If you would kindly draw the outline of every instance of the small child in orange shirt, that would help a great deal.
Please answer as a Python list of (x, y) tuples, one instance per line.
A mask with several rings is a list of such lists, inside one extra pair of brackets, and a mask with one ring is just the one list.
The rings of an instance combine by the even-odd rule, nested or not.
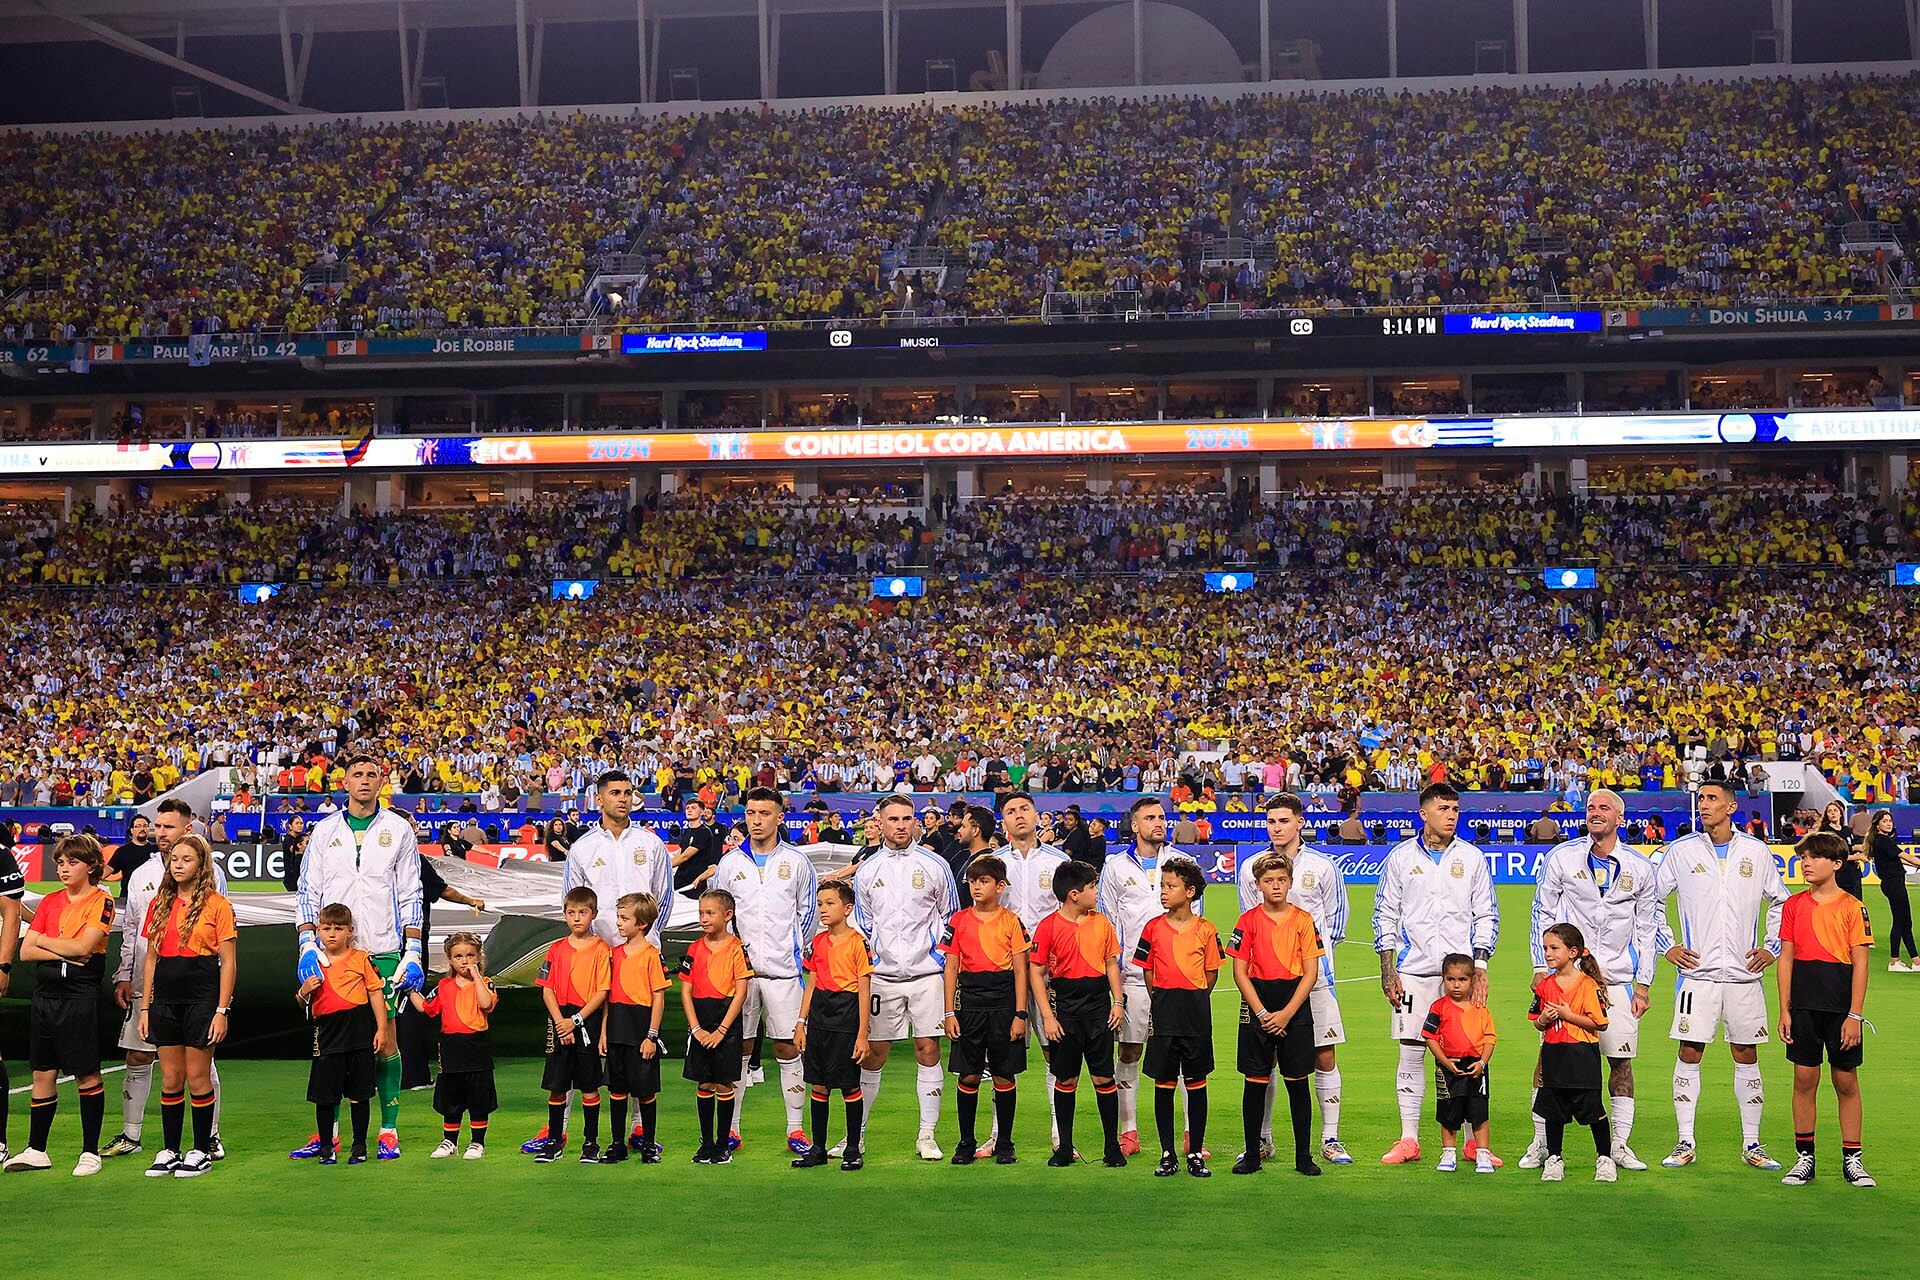
[(1548, 928), (1543, 934), (1543, 954), (1550, 971), (1535, 982), (1529, 1018), (1541, 1029), (1540, 1086), (1535, 1096), (1534, 1111), (1547, 1125), (1547, 1157), (1542, 1166), (1542, 1181), (1555, 1182), (1565, 1179), (1561, 1150), (1565, 1127), (1570, 1121), (1588, 1126), (1593, 1135), (1597, 1152), (1595, 1182), (1617, 1182), (1609, 1124), (1602, 1097), (1602, 1072), (1597, 1033), (1607, 1025), (1605, 981), (1577, 926), (1561, 922)]
[(1451, 1173), (1457, 1168), (1456, 1140), (1462, 1126), (1472, 1128), (1476, 1174), (1493, 1173), (1495, 1166), (1489, 1144), (1488, 1071), (1496, 1037), (1491, 1010), (1472, 1003), (1471, 992), (1476, 969), (1472, 955), (1454, 954), (1445, 957), (1442, 967), (1444, 994), (1432, 1004), (1421, 1032), (1435, 1060), (1436, 1120), (1442, 1131), (1443, 1148), (1436, 1170)]
[(343, 903), (326, 904), (316, 915), (316, 930), (327, 960), (323, 973), (309, 977), (299, 990), (298, 999), (308, 1004), (314, 1027), (313, 1056), (307, 1099), (314, 1105), (322, 1149), (317, 1163), (326, 1167), (337, 1163), (336, 1118), (340, 1100), (348, 1100), (353, 1138), (348, 1165), (366, 1164), (370, 1101), (375, 1091), (375, 1046), (384, 1040), (388, 1023), (383, 981), (366, 952), (351, 947), (354, 928), (352, 912)]
[(443, 1117), (443, 1139), (429, 1158), (446, 1160), (456, 1153), (463, 1115), (468, 1119), (471, 1139), (462, 1158), (475, 1161), (484, 1157), (489, 1115), (498, 1107), (488, 1016), (500, 1000), (491, 980), (486, 977), (482, 938), (471, 932), (455, 932), (443, 944), (449, 972), (427, 997), (417, 990), (407, 993), (415, 1011), (440, 1021), (439, 1071), (435, 1086), (434, 1107)]

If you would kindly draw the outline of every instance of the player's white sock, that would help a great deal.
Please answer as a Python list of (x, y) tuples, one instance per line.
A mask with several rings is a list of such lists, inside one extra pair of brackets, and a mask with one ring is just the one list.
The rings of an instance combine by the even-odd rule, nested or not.
[(737, 1084), (737, 1091), (733, 1114), (732, 1131), (744, 1134), (743, 1120), (746, 1097), (750, 1082), (751, 1072), (750, 1060), (743, 1058), (741, 1071)]
[(932, 1065), (918, 1065), (916, 1079), (919, 1107), (919, 1126), (921, 1134), (932, 1133), (936, 1128), (940, 1113), (944, 1073), (942, 1067), (937, 1063)]
[(803, 1115), (808, 1092), (804, 1080), (804, 1069), (801, 1057), (797, 1052), (793, 1058), (779, 1061), (779, 1072), (789, 1134), (804, 1128)]
[(1611, 1138), (1613, 1149), (1618, 1149), (1628, 1146), (1633, 1125), (1635, 1109), (1635, 1099), (1631, 1096), (1616, 1096), (1611, 1099)]
[(1426, 1051), (1422, 1045), (1400, 1044), (1396, 1077), (1396, 1091), (1401, 1123), (1401, 1139), (1418, 1141), (1420, 1118), (1425, 1095), (1424, 1061)]
[(137, 1141), (142, 1137), (144, 1119), (150, 1095), (154, 1066), (150, 1063), (142, 1066), (128, 1066), (124, 1072), (123, 1095), (123, 1133)]
[(222, 1100), (221, 1085), (216, 1061), (209, 1065), (210, 1080), (214, 1095), (212, 1123), (213, 1134), (218, 1137), (220, 1130), (220, 1124)]
[(1751, 1145), (1760, 1142), (1764, 1088), (1761, 1069), (1757, 1063), (1746, 1065), (1736, 1063), (1733, 1070), (1733, 1082), (1738, 1103), (1742, 1129), (1743, 1145)]
[(1050, 1123), (1051, 1146), (1057, 1147), (1059, 1143), (1059, 1137), (1057, 1119), (1053, 1104), (1055, 1097), (1056, 1079), (1049, 1070), (1044, 1074), (1044, 1078)]
[(1695, 1141), (1695, 1119), (1701, 1083), (1701, 1065), (1697, 1063), (1676, 1062), (1672, 1079), (1672, 1089), (1676, 1118), (1678, 1141), (1691, 1144)]
[(1121, 1133), (1135, 1132), (1137, 1128), (1137, 1087), (1141, 1072), (1141, 1063), (1137, 1059), (1132, 1062), (1120, 1061), (1116, 1063), (1116, 1083), (1119, 1102), (1119, 1129)]
[(575, 1127), (574, 1122), (576, 1110), (580, 1105), (579, 1100), (579, 1093), (576, 1089), (569, 1092), (564, 1121), (563, 1135), (568, 1133), (579, 1134), (581, 1131)]
[(1273, 1116), (1279, 1085), (1277, 1076), (1269, 1080), (1266, 1091), (1264, 1116), (1261, 1131), (1262, 1143), (1270, 1143), (1273, 1136)]
[(1323, 1141), (1338, 1140), (1342, 1079), (1341, 1074), (1337, 1066), (1329, 1071), (1315, 1073), (1315, 1086), (1322, 1113), (1322, 1127)]
[(883, 1078), (883, 1071), (879, 1069), (867, 1069), (863, 1067), (860, 1074), (862, 1095), (861, 1132), (862, 1141), (875, 1111), (875, 1104)]
[(1533, 1104), (1537, 1103), (1539, 1088), (1535, 1087), (1531, 1092), (1529, 1113), (1533, 1126), (1533, 1142), (1542, 1151), (1546, 1151), (1547, 1135), (1547, 1127), (1546, 1122), (1537, 1112)]

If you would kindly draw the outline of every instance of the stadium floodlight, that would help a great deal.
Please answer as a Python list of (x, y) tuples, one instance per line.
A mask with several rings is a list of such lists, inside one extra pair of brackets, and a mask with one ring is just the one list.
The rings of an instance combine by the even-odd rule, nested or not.
[(1253, 587), (1255, 578), (1253, 573), (1246, 571), (1234, 571), (1230, 572), (1210, 572), (1205, 574), (1206, 591), (1218, 593), (1234, 593), (1248, 591)]
[(240, 586), (238, 590), (238, 600), (244, 604), (264, 604), (280, 594), (284, 584), (276, 583), (248, 583)]
[(877, 576), (872, 581), (872, 594), (875, 598), (890, 599), (924, 597), (926, 588), (924, 578), (919, 576)]
[(1585, 568), (1571, 567), (1553, 567), (1543, 570), (1543, 580), (1547, 588), (1554, 590), (1572, 590), (1593, 589), (1597, 587), (1597, 579), (1596, 570), (1590, 567)]
[(1920, 587), (1920, 564), (1912, 563), (1895, 564), (1891, 572), (1891, 584), (1900, 587)]
[(554, 580), (551, 585), (551, 599), (558, 601), (579, 601), (592, 598), (600, 584), (598, 579), (585, 579), (583, 580)]

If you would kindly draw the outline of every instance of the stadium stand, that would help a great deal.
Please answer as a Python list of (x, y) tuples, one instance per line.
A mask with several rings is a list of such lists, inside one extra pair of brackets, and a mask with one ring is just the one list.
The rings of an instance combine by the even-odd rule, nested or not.
[[(1909, 121), (1920, 107), (1920, 77), (1634, 84), (1589, 88), (1054, 102), (993, 108), (877, 109), (369, 126), (339, 123), (298, 130), (0, 137), (0, 333), (25, 338), (327, 329), (380, 332), (579, 323), (593, 307), (586, 289), (599, 256), (631, 249), (645, 261), (645, 283), (613, 309), (623, 323), (871, 317), (896, 306), (927, 316), (1034, 316), (1050, 305), (1177, 315), (1229, 309), (1425, 304), (1514, 306), (1554, 298), (1716, 303), (1882, 295), (1911, 283), (1911, 258), (1841, 252), (1833, 235), (1846, 222), (1884, 222), (1909, 244), (1920, 227), (1909, 177), (1920, 158)], [(892, 252), (931, 250), (933, 265), (884, 267)]]
[[(1920, 605), (1851, 567), (1880, 555), (1873, 543), (1822, 542), (1839, 523), (1809, 513), (1774, 561), (1730, 557), (1720, 571), (1698, 570), (1741, 535), (1765, 538), (1781, 493), (1629, 495), (1581, 505), (1576, 520), (1616, 557), (1596, 608), (1577, 607), (1497, 571), (1510, 557), (1487, 553), (1542, 512), (1527, 500), (1490, 493), (1309, 496), (1267, 509), (1189, 490), (1090, 500), (981, 501), (943, 531), (777, 498), (686, 499), (630, 513), (615, 493), (473, 511), (331, 518), (293, 503), (241, 512), (146, 511), (55, 528), (47, 514), (17, 512), (3, 530), (14, 581), (100, 584), (82, 592), (23, 586), (7, 616), (1, 798), (114, 795), (140, 759), (186, 769), (267, 751), (329, 758), (352, 738), (420, 763), (424, 790), (557, 789), (615, 759), (662, 786), (677, 765), (725, 790), (772, 768), (766, 742), (781, 743), (792, 785), (891, 787), (894, 766), (934, 744), (961, 781), (990, 753), (1032, 761), (1061, 753), (1054, 789), (1090, 788), (1148, 770), (1161, 781), (1176, 751), (1231, 740), (1237, 753), (1287, 760), (1312, 781), (1402, 789), (1438, 776), (1493, 790), (1523, 777), (1525, 760), (1552, 761), (1555, 777), (1634, 788), (1668, 786), (1692, 746), (1734, 767), (1787, 755), (1815, 759), (1872, 794), (1901, 794), (1920, 750), (1920, 705), (1899, 657)], [(1308, 533), (1307, 554), (1245, 596), (1206, 595), (1183, 563), (1268, 524)], [(925, 602), (875, 603), (863, 578), (808, 576), (930, 538), (939, 574)], [(545, 577), (599, 567), (603, 555), (617, 582), (586, 602), (549, 601)], [(194, 585), (277, 571), (296, 585), (264, 607)], [(739, 576), (757, 574), (751, 609), (738, 608)], [(1916, 507), (1908, 502), (1896, 539), (1910, 547)], [(1433, 553), (1410, 553), (1422, 529)]]

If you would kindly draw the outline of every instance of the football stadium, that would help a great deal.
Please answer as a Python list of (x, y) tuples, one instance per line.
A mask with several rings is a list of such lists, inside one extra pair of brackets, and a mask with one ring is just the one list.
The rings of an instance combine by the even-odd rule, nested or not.
[(1906, 882), (1920, 876), (1920, 272), (1920, 6), (1885, 0), (0, 0), (0, 1199), (16, 1268), (65, 1273), (26, 1239), (78, 1221), (136, 1269), (231, 1274), (589, 1270), (675, 1274), (1116, 1274), (1147, 1261), (1340, 1277), (1477, 1265), (1503, 1275), (1748, 1275), (1901, 1267), (1920, 1170), (1920, 967)]

